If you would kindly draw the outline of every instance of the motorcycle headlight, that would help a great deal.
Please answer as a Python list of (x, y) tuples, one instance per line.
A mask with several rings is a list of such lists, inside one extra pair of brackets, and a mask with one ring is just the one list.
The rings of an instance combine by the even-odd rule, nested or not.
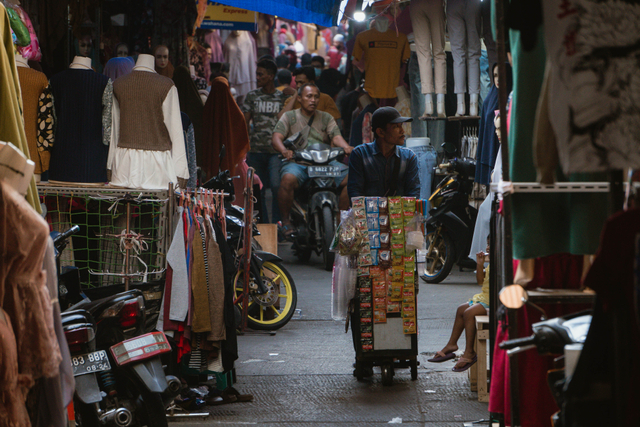
[(332, 159), (337, 157), (339, 153), (338, 151), (332, 151), (330, 154), (329, 158)]
[(330, 153), (330, 150), (323, 150), (319, 151), (313, 151), (313, 160), (317, 163), (324, 163), (328, 161)]
[(302, 158), (306, 160), (312, 161), (313, 160), (312, 156), (307, 152), (303, 151), (301, 153)]

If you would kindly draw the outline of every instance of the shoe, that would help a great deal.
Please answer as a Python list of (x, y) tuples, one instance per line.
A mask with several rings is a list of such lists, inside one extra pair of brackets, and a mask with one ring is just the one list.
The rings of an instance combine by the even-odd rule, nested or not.
[(282, 234), (287, 241), (293, 241), (293, 236), (296, 230), (294, 226), (290, 224), (286, 224), (288, 225), (282, 225), (282, 226), (278, 228), (281, 230)]
[(463, 357), (460, 358), (458, 363), (462, 362), (465, 363), (461, 366), (452, 368), (453, 373), (454, 372), (463, 372), (467, 370), (474, 364), (477, 362), (477, 355), (472, 358), (474, 359), (470, 359)]
[(453, 352), (446, 353), (446, 354), (441, 351), (437, 351), (435, 357), (428, 359), (428, 362), (437, 363), (441, 363), (445, 361), (450, 360), (455, 358), (455, 353)]
[(250, 402), (254, 400), (253, 395), (249, 394), (240, 394), (236, 389), (232, 387), (229, 387), (223, 391), (222, 395), (224, 396), (233, 397), (237, 400), (234, 401), (241, 402)]

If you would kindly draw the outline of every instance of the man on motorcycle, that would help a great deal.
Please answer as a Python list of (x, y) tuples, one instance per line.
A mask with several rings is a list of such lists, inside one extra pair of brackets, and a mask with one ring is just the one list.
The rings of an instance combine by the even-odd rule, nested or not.
[[(320, 92), (313, 82), (302, 86), (299, 90), (297, 98), (301, 105), (300, 109), (286, 112), (281, 118), (274, 129), (272, 139), (272, 147), (287, 160), (291, 160), (294, 153), (284, 146), (284, 140), (295, 133), (304, 131), (309, 126), (307, 143), (324, 143), (343, 148), (346, 154), (350, 154), (353, 149), (343, 138), (333, 117), (328, 113), (316, 110), (320, 96)], [(306, 166), (292, 162), (288, 162), (281, 167), (281, 180), (278, 198), (284, 233), (286, 237), (291, 237), (294, 231), (291, 225), (289, 216), (293, 203), (294, 191), (304, 185), (309, 178)], [(343, 188), (346, 184), (346, 168), (343, 175), (335, 179), (338, 186)], [(342, 190), (340, 206), (348, 205), (346, 191)], [(341, 164), (333, 160), (332, 165), (338, 166)]]

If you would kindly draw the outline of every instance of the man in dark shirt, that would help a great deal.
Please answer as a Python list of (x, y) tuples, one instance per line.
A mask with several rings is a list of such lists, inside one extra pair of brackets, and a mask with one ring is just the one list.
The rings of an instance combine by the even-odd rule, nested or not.
[(411, 150), (403, 147), (405, 139), (402, 123), (412, 121), (412, 118), (402, 117), (394, 107), (383, 107), (376, 110), (372, 116), (372, 130), (376, 138), (374, 142), (363, 144), (355, 148), (351, 154), (349, 161), (348, 194), (350, 198), (359, 196), (380, 197), (401, 196), (420, 197), (420, 184), (417, 157)]

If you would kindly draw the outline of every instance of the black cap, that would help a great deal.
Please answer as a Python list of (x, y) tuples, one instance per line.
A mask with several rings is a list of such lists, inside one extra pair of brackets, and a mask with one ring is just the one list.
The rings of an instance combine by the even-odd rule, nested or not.
[(373, 115), (371, 120), (372, 130), (375, 134), (376, 128), (386, 128), (386, 125), (391, 123), (392, 124), (399, 123), (410, 122), (414, 119), (410, 117), (402, 117), (396, 109), (392, 107), (381, 107), (374, 111)]

